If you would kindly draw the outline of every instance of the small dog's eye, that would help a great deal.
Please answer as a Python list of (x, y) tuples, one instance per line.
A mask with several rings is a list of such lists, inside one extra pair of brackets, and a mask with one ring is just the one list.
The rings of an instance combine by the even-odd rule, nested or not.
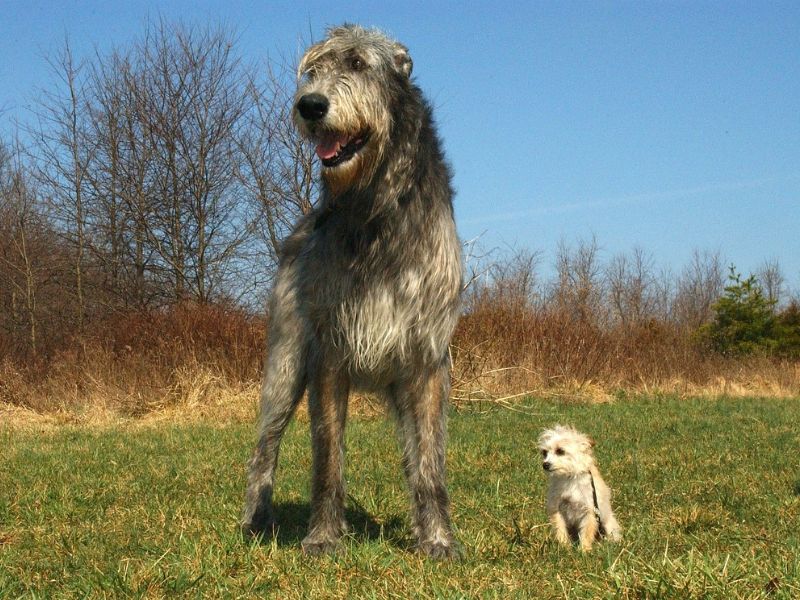
[(547, 453), (547, 450), (541, 450), (541, 453), (542, 457), (546, 457)]
[(561, 456), (565, 454), (565, 453), (564, 449), (560, 448), (557, 448), (555, 452), (557, 454), (555, 455)]

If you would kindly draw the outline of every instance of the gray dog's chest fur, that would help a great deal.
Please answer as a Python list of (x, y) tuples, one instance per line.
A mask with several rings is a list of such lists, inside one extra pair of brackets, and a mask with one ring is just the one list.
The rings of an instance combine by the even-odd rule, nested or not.
[[(411, 362), (434, 366), (443, 359), (457, 319), (462, 274), (459, 245), (449, 205), (425, 205), (416, 197), (368, 221), (354, 213), (355, 206), (319, 209), (295, 233), (296, 265), (301, 283), (301, 302), (313, 330), (314, 341), (330, 356), (337, 357), (360, 388), (384, 383), (399, 366)], [(320, 263), (331, 267), (319, 270)], [(353, 219), (362, 220), (354, 227)]]

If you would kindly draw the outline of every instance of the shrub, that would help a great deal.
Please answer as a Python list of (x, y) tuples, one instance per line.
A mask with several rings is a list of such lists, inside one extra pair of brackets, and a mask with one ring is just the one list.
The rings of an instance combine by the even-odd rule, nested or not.
[(794, 300), (778, 314), (776, 327), (777, 333), (777, 338), (776, 353), (783, 357), (796, 359), (800, 358), (800, 301)]

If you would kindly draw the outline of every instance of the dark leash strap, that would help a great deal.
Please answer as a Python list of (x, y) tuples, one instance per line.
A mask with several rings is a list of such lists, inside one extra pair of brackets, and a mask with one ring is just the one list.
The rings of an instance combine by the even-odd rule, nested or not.
[(605, 536), (606, 532), (603, 524), (601, 519), (599, 505), (595, 485), (591, 471), (589, 473), (593, 496), (594, 512), (598, 527), (598, 532), (600, 536)]

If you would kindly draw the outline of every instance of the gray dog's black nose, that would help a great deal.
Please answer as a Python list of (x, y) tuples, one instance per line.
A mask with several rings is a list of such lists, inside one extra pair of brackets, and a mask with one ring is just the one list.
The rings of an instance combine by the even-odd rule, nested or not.
[(323, 95), (315, 93), (311, 93), (302, 96), (297, 103), (297, 108), (303, 118), (310, 121), (316, 121), (322, 119), (327, 113), (329, 105), (328, 99)]
[(543, 466), (544, 470), (549, 471), (551, 467), (551, 463), (549, 462), (543, 462)]

